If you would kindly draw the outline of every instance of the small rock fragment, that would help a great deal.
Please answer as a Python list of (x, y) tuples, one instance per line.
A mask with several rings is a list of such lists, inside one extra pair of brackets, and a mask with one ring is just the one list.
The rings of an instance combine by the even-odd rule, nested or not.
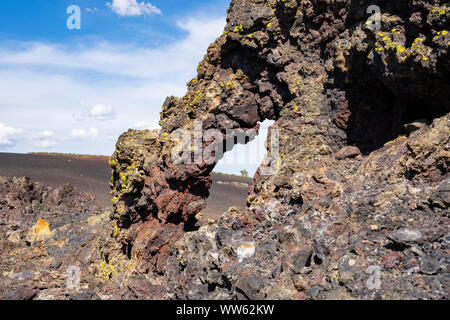
[(26, 288), (21, 288), (16, 291), (11, 295), (9, 297), (5, 297), (5, 300), (31, 300), (36, 296), (37, 292), (35, 289), (31, 288), (28, 288), (24, 287)]
[(392, 253), (386, 255), (382, 257), (382, 264), (385, 269), (391, 269), (395, 268), (400, 265), (401, 261), (402, 261), (403, 255), (400, 253), (396, 252), (392, 252)]
[(416, 245), (414, 245), (411, 247), (411, 251), (415, 254), (419, 256), (421, 256), (425, 253)]
[(443, 239), (443, 240), (446, 244), (450, 244), (450, 235), (446, 235)]
[(302, 275), (298, 274), (296, 276), (295, 274), (292, 278), (295, 288), (299, 291), (303, 291), (308, 290), (309, 287), (307, 281), (306, 282)]
[(249, 258), (253, 256), (255, 252), (255, 244), (250, 242), (248, 242), (241, 244), (241, 245), (237, 250), (237, 256), (240, 262), (246, 258)]
[(425, 274), (430, 275), (436, 274), (438, 273), (440, 269), (440, 265), (438, 260), (434, 258), (427, 256), (425, 256), (421, 258), (420, 263), (420, 271)]
[(20, 230), (15, 230), (17, 231), (14, 231), (7, 233), (9, 241), (15, 244), (19, 244), (21, 241), (21, 234)]
[(415, 242), (419, 240), (423, 237), (422, 232), (416, 229), (412, 229), (404, 228), (405, 229), (400, 229), (388, 235), (388, 239), (389, 238), (397, 242), (404, 243), (411, 242)]
[(336, 159), (341, 160), (350, 158), (354, 158), (362, 154), (358, 147), (354, 146), (346, 146), (339, 150), (335, 155)]

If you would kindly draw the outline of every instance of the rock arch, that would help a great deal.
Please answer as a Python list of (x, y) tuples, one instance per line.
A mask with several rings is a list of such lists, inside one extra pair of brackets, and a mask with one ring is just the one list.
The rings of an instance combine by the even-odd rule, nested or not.
[[(418, 1), (414, 3), (379, 1), (382, 30), (372, 30), (366, 23), (367, 17), (364, 2), (347, 0), (263, 1), (232, 0), (225, 31), (209, 48), (205, 57), (198, 67), (198, 76), (188, 83), (188, 93), (182, 98), (168, 97), (161, 112), (160, 131), (129, 131), (121, 136), (110, 164), (113, 168), (114, 236), (130, 259), (134, 277), (128, 288), (137, 288), (144, 282), (148, 284), (143, 294), (153, 297), (190, 298), (248, 297), (253, 298), (313, 298), (324, 292), (323, 297), (370, 296), (366, 289), (359, 289), (367, 262), (350, 250), (352, 234), (361, 241), (368, 237), (363, 225), (374, 222), (377, 215), (386, 219), (386, 211), (402, 217), (408, 209), (406, 203), (417, 201), (417, 196), (408, 195), (402, 203), (387, 198), (379, 199), (370, 189), (391, 194), (412, 186), (404, 173), (414, 167), (414, 176), (424, 178), (431, 191), (448, 180), (449, 34), (445, 30), (449, 20), (444, 1)], [(266, 177), (257, 172), (245, 213), (232, 209), (215, 225), (202, 225), (194, 217), (203, 207), (211, 181), (209, 176), (214, 166), (203, 163), (175, 165), (170, 156), (176, 144), (169, 136), (180, 127), (192, 132), (196, 121), (201, 121), (202, 130), (256, 130), (258, 122), (265, 119), (276, 120), (272, 128), (278, 130), (281, 160), (277, 174)], [(315, 265), (314, 274), (344, 277), (345, 268), (351, 268), (357, 259), (360, 265), (353, 272), (359, 280), (342, 279), (351, 292), (330, 280), (323, 283), (322, 289), (306, 294), (312, 284), (301, 273)], [(431, 121), (420, 128), (420, 134), (403, 135), (398, 139), (385, 143), (403, 133), (400, 127), (420, 116)], [(443, 210), (431, 204), (419, 220), (435, 221)], [(392, 298), (401, 295), (403, 284), (397, 288), (391, 287)], [(386, 229), (394, 230), (396, 225), (383, 219)], [(419, 109), (425, 100), (430, 106), (425, 112)], [(331, 268), (331, 263), (339, 263), (338, 275)], [(245, 260), (252, 256), (258, 264)], [(273, 264), (281, 267), (272, 270)], [(425, 154), (430, 156), (425, 164)]]

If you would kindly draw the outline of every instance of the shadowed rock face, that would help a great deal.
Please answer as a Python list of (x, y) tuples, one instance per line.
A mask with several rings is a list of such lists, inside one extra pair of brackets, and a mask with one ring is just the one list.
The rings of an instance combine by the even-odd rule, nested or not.
[[(366, 1), (339, 0), (265, 1), (232, 0), (225, 31), (209, 48), (198, 68), (198, 76), (189, 82), (187, 94), (183, 98), (170, 97), (164, 102), (159, 131), (129, 131), (120, 137), (111, 164), (114, 170), (112, 183), (115, 211), (113, 219), (117, 225), (116, 242), (122, 244), (123, 252), (110, 253), (127, 261), (130, 270), (116, 277), (122, 284), (121, 298), (276, 298), (280, 299), (391, 298), (448, 298), (449, 173), (449, 75), (450, 11), (445, 1), (375, 1), (381, 11), (379, 31), (368, 20)], [(209, 175), (214, 166), (205, 164), (175, 165), (170, 154), (179, 146), (170, 136), (178, 127), (194, 131), (195, 121), (201, 121), (203, 129), (242, 130), (258, 128), (258, 122), (265, 119), (277, 120), (271, 128), (279, 130), (281, 159), (276, 175), (262, 176), (261, 169), (272, 164), (266, 161), (255, 175), (246, 210), (231, 209), (217, 222), (196, 221), (195, 216), (203, 207), (211, 182)], [(373, 288), (379, 275), (382, 279), (379, 290)]]

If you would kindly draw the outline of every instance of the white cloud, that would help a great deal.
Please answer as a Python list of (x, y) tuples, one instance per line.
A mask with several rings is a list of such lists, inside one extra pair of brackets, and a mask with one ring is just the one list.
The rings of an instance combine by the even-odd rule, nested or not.
[(145, 80), (154, 80), (160, 83), (166, 81), (173, 81), (174, 75), (186, 82), (195, 70), (198, 63), (204, 55), (209, 44), (213, 41), (222, 33), (226, 20), (222, 18), (212, 18), (203, 20), (195, 19), (190, 19), (177, 22), (179, 28), (188, 32), (188, 36), (184, 39), (169, 45), (156, 48), (145, 48), (128, 45), (118, 45), (105, 42), (99, 43), (95, 46), (85, 47), (69, 47), (61, 45), (44, 43), (23, 43), (19, 49), (12, 50), (6, 45), (0, 47), (0, 65), (27, 67), (41, 67), (58, 68), (62, 71), (69, 72), (76, 70), (102, 73), (106, 75), (125, 76)]
[(54, 132), (49, 130), (47, 130), (39, 132), (38, 137), (42, 139), (50, 138), (54, 136)]
[(30, 140), (34, 142), (32, 145), (36, 147), (45, 149), (50, 148), (57, 146), (57, 142), (55, 141), (54, 140), (55, 133), (53, 131), (49, 130), (45, 130), (38, 133), (38, 134), (34, 136), (30, 136)]
[(107, 6), (111, 8), (114, 12), (120, 16), (136, 16), (156, 14), (162, 15), (162, 11), (158, 8), (149, 2), (139, 2), (136, 0), (113, 0), (112, 3), (107, 2)]
[(86, 11), (90, 13), (94, 13), (98, 12), (98, 8), (94, 7), (95, 8), (86, 8)]
[[(7, 148), (12, 152), (29, 152), (45, 138), (38, 138), (39, 133), (45, 130), (54, 131), (54, 136), (45, 140), (56, 141), (55, 152), (91, 153), (96, 154), (112, 154), (117, 137), (131, 127), (140, 128), (158, 128), (159, 116), (165, 98), (170, 95), (181, 96), (186, 92), (186, 82), (195, 76), (197, 64), (203, 58), (209, 44), (222, 33), (226, 18), (206, 18), (181, 20), (176, 24), (188, 34), (180, 40), (158, 47), (147, 48), (130, 45), (121, 45), (103, 42), (88, 46), (67, 45), (33, 42), (0, 42), (0, 107), (1, 121), (18, 126), (16, 119), (20, 119), (20, 127), (24, 129), (31, 138), (26, 141), (21, 139), (17, 144)], [(90, 113), (98, 101), (104, 105), (114, 106), (116, 117), (108, 121), (97, 121)], [(98, 129), (98, 135), (95, 140), (88, 134), (90, 126)], [(83, 132), (75, 131), (73, 136), (66, 128), (82, 128)]]
[(147, 129), (152, 130), (159, 129), (161, 128), (157, 122), (149, 122), (143, 121), (139, 121), (134, 124), (134, 128), (139, 130), (143, 130)]
[(43, 149), (48, 148), (54, 147), (58, 144), (54, 141), (42, 141), (38, 143), (34, 146), (41, 148), (45, 148)]
[(82, 140), (87, 140), (92, 139), (98, 137), (99, 133), (99, 131), (97, 128), (93, 127), (92, 126), (89, 130), (79, 129), (72, 129), (71, 132), (71, 137)]
[(115, 110), (113, 106), (109, 105), (97, 104), (90, 110), (89, 115), (93, 118), (97, 120), (103, 121), (110, 120), (115, 118)]
[(11, 146), (15, 144), (21, 137), (24, 131), (23, 129), (11, 127), (4, 125), (1, 121), (0, 124), (0, 145), (7, 146)]

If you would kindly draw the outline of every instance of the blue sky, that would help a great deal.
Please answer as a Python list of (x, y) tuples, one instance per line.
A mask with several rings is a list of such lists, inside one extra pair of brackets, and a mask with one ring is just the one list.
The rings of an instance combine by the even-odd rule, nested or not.
[[(186, 31), (177, 27), (177, 22), (191, 18), (203, 19), (207, 18), (224, 17), (230, 0), (152, 0), (151, 4), (161, 10), (161, 14), (145, 14), (130, 16), (122, 16), (114, 12), (108, 4), (113, 4), (113, 0), (5, 0), (1, 0), (0, 5), (0, 35), (2, 40), (36, 41), (64, 43), (105, 41), (133, 43), (142, 46), (153, 46), (163, 44), (168, 41), (179, 39), (186, 35)], [(82, 12), (82, 29), (78, 31), (70, 30), (66, 28), (67, 15), (66, 8), (71, 5), (78, 5)], [(151, 2), (138, 0), (138, 4), (142, 2), (147, 4)]]
[[(129, 129), (158, 128), (159, 113), (165, 97), (171, 95), (182, 96), (186, 90), (186, 82), (195, 76), (197, 64), (201, 61), (209, 44), (223, 32), (229, 0), (80, 0), (1, 0), (0, 8), (0, 152), (58, 152), (111, 155), (116, 141), (121, 133)], [(78, 5), (81, 11), (81, 30), (69, 30), (65, 24), (70, 15), (65, 12), (69, 5)], [(253, 172), (256, 164), (236, 166), (219, 166), (218, 171), (235, 172), (241, 167)]]

